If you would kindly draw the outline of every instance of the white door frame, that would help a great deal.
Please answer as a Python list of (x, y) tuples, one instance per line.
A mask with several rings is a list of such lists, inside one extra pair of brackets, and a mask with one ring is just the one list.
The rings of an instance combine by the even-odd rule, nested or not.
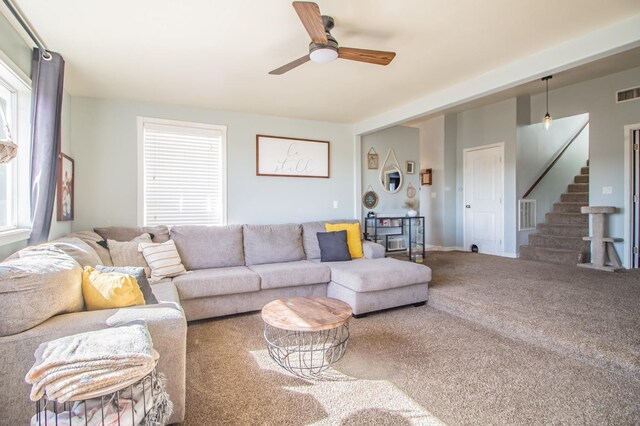
[(504, 250), (505, 242), (505, 204), (504, 200), (505, 194), (505, 169), (504, 152), (505, 142), (484, 145), (463, 149), (463, 175), (462, 179), (463, 187), (462, 219), (463, 233), (463, 247), (464, 251), (469, 251), (469, 244), (466, 226), (466, 211), (465, 213), (466, 198), (467, 192), (465, 183), (466, 181), (465, 177), (466, 169), (466, 155), (468, 152), (499, 147), (501, 150), (501, 166), (500, 170), (502, 177), (502, 186), (501, 190), (502, 194), (502, 225), (501, 229), (502, 245), (502, 252), (496, 255), (505, 256), (505, 248)]
[(632, 267), (633, 248), (632, 243), (633, 239), (632, 230), (632, 218), (631, 211), (633, 203), (631, 191), (632, 180), (631, 161), (631, 154), (632, 134), (634, 130), (640, 129), (640, 123), (636, 124), (624, 126), (624, 213), (624, 252), (622, 261), (624, 267), (628, 269)]

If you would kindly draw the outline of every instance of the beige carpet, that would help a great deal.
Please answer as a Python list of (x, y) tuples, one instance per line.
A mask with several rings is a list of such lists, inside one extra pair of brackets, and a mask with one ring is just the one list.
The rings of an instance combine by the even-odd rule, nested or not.
[(590, 364), (632, 376), (640, 381), (640, 270), (611, 273), (569, 266), (459, 252), (431, 252), (426, 259), (434, 274), (429, 294), (429, 305), (483, 325), (510, 337), (519, 338), (542, 347), (572, 356)]
[[(334, 373), (335, 381), (307, 381), (292, 376), (280, 369), (268, 356), (262, 339), (262, 323), (258, 313), (190, 323), (188, 333), (187, 374), (187, 425), (304, 425), (380, 425), (441, 424), (456, 425), (499, 424), (640, 424), (640, 382), (619, 368), (614, 372), (559, 351), (524, 339), (507, 337), (508, 333), (449, 314), (429, 306), (411, 307), (388, 311), (352, 321), (350, 345), (344, 358), (337, 364)], [(470, 282), (469, 298), (480, 297), (475, 291), (482, 287), (476, 270), (471, 266), (482, 257), (493, 272), (484, 277), (487, 292), (492, 292), (504, 299), (520, 299), (530, 292), (532, 301), (542, 297), (534, 282), (518, 291), (511, 288), (502, 294), (487, 282), (511, 281), (515, 261), (461, 253), (429, 254), (427, 262), (434, 268), (434, 294), (439, 290), (442, 303), (446, 290)], [(611, 328), (620, 320), (620, 327), (627, 327), (613, 304), (601, 319)], [(626, 329), (627, 347), (638, 347), (638, 329)], [(557, 319), (571, 329), (581, 322), (567, 314)], [(492, 306), (499, 312), (519, 304), (503, 302)], [(571, 299), (554, 304), (559, 312), (574, 304)], [(587, 348), (597, 339), (597, 333), (584, 343)], [(514, 319), (528, 316), (515, 308)], [(533, 324), (542, 325), (541, 334), (548, 321), (536, 320)], [(527, 274), (520, 274), (520, 280), (528, 280)], [(589, 333), (588, 328), (579, 328), (580, 333)], [(575, 306), (586, 303), (579, 298)], [(554, 291), (550, 286), (543, 293)]]

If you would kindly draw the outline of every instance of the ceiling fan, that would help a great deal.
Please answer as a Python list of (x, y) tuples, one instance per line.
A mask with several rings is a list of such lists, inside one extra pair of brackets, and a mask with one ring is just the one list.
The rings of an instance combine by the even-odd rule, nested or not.
[(329, 16), (321, 15), (318, 4), (311, 2), (294, 1), (293, 6), (312, 40), (309, 46), (309, 54), (295, 60), (285, 65), (271, 71), (269, 74), (276, 75), (280, 75), (311, 60), (312, 62), (324, 63), (332, 61), (338, 58), (381, 65), (387, 65), (392, 61), (396, 54), (392, 52), (343, 47), (339, 47), (338, 42), (330, 33), (334, 26), (334, 22), (333, 18)]

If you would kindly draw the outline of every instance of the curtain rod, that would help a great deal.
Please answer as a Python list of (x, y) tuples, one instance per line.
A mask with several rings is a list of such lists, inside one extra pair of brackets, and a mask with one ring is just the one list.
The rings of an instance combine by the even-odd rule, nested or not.
[(42, 58), (49, 61), (52, 57), (47, 48), (45, 44), (32, 26), (19, 7), (10, 0), (3, 0), (4, 3), (19, 23), (36, 45), (42, 52)]

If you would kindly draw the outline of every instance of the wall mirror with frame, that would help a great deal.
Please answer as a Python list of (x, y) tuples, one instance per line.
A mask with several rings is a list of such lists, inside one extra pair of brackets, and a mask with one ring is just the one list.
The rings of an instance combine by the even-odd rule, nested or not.
[(402, 170), (395, 154), (392, 148), (389, 149), (380, 169), (379, 180), (385, 192), (392, 193), (396, 193), (401, 189), (403, 182), (403, 175)]

